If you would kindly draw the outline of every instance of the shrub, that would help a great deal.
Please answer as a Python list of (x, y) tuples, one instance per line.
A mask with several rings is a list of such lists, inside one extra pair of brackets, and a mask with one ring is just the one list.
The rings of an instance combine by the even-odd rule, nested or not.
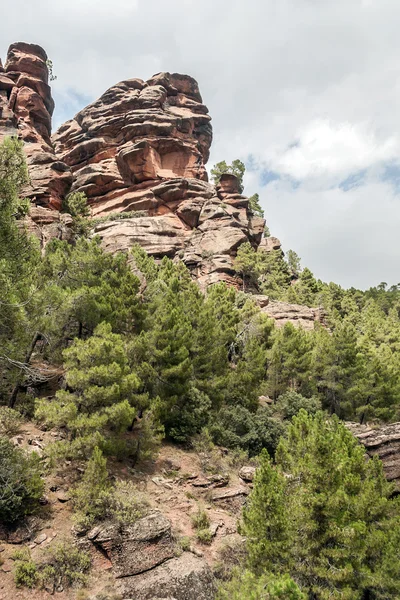
[(17, 561), (15, 566), (14, 579), (15, 583), (17, 587), (27, 587), (31, 588), (35, 586), (38, 580), (38, 573), (36, 564), (31, 560), (26, 561)]
[(73, 501), (76, 512), (75, 519), (79, 527), (90, 528), (95, 522), (110, 518), (121, 524), (131, 525), (148, 512), (148, 502), (144, 495), (139, 493), (132, 482), (120, 480), (116, 482), (114, 486), (109, 482), (106, 461), (100, 449), (96, 447), (91, 458), (81, 481), (72, 493)]
[(274, 406), (274, 412), (277, 412), (282, 419), (286, 420), (290, 420), (299, 413), (301, 409), (303, 409), (310, 414), (314, 414), (320, 410), (321, 410), (321, 403), (319, 399), (315, 397), (307, 398), (293, 391), (289, 391), (281, 395)]
[(226, 581), (230, 580), (235, 569), (244, 564), (247, 558), (246, 545), (244, 539), (235, 539), (225, 543), (220, 549), (218, 553), (218, 561), (214, 568), (214, 574), (218, 579)]
[(39, 506), (38, 502), (43, 493), (44, 487), (44, 483), (41, 478), (40, 465), (40, 459), (36, 453), (28, 454), (19, 448), (15, 448), (11, 442), (4, 437), (0, 437), (0, 523), (11, 524), (16, 522), (26, 515), (35, 511)]
[(107, 507), (109, 500), (109, 496), (111, 485), (108, 479), (107, 462), (100, 449), (96, 447), (93, 452), (81, 481), (72, 493), (73, 504), (77, 514), (76, 519), (79, 526), (90, 528), (95, 521), (106, 518), (107, 514)]
[(60, 585), (64, 587), (75, 585), (81, 586), (86, 584), (87, 580), (87, 572), (90, 568), (91, 564), (91, 560), (90, 556), (87, 552), (80, 550), (72, 543), (68, 541), (61, 541), (52, 546), (47, 549), (47, 556), (45, 562), (40, 569), (39, 578), (42, 585), (54, 589)]
[(249, 453), (251, 457), (259, 454), (262, 448), (266, 448), (271, 455), (274, 455), (277, 446), (280, 438), (284, 431), (284, 426), (280, 421), (270, 416), (269, 409), (261, 408), (255, 413), (240, 405), (222, 408), (210, 428), (210, 433), (215, 443), (228, 448), (241, 448)]
[(17, 587), (26, 587), (33, 588), (37, 582), (38, 578), (37, 565), (32, 561), (29, 549), (22, 547), (24, 548), (19, 548), (14, 551), (11, 557), (15, 561), (14, 580)]
[(306, 600), (306, 596), (301, 591), (294, 581), (287, 575), (281, 576), (277, 576), (270, 574), (264, 574), (259, 578), (249, 571), (242, 572), (238, 570), (231, 581), (222, 585), (218, 592), (217, 600)]
[(22, 421), (21, 416), (16, 410), (9, 408), (5, 406), (0, 406), (0, 435), (13, 436), (18, 433)]
[(200, 507), (198, 507), (198, 509), (196, 513), (191, 517), (192, 525), (195, 529), (199, 530), (203, 530), (208, 528), (210, 524), (210, 521), (208, 515), (205, 510)]
[(119, 480), (116, 483), (109, 495), (109, 512), (111, 517), (121, 524), (130, 525), (142, 517), (148, 512), (149, 504), (148, 500), (143, 496), (145, 495), (139, 493), (132, 482)]
[(212, 535), (210, 530), (208, 529), (199, 529), (196, 534), (196, 536), (199, 542), (209, 545), (212, 541)]
[(184, 551), (189, 551), (191, 546), (191, 540), (189, 536), (184, 536), (179, 539), (178, 544), (181, 550)]
[(192, 442), (192, 446), (199, 458), (201, 468), (204, 473), (213, 473), (211, 474), (219, 473), (224, 470), (224, 465), (221, 454), (221, 450), (214, 445), (210, 434), (207, 429), (203, 429), (201, 433), (193, 438)]

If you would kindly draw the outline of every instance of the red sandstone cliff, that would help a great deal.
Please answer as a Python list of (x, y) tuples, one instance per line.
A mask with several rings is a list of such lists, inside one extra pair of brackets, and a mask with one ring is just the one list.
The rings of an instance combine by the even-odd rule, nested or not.
[(39, 46), (16, 42), (9, 49), (4, 72), (0, 72), (0, 137), (14, 133), (24, 140), (31, 182), (26, 192), (34, 207), (31, 212), (31, 230), (39, 226), (44, 243), (57, 230), (66, 230), (58, 213), (63, 199), (69, 192), (85, 191), (94, 218), (122, 212), (141, 211), (131, 218), (105, 221), (94, 227), (94, 232), (102, 238), (105, 249), (112, 252), (127, 251), (136, 241), (155, 257), (169, 256), (181, 258), (191, 270), (202, 286), (219, 280), (234, 281), (233, 261), (239, 244), (249, 240), (255, 247), (260, 243), (265, 222), (248, 210), (248, 199), (239, 193), (238, 182), (234, 176), (224, 175), (218, 188), (209, 183), (205, 167), (212, 139), (211, 117), (202, 101), (197, 82), (187, 75), (160, 73), (148, 80), (130, 79), (117, 84), (63, 125), (50, 139), (51, 117), (54, 106), (48, 81), (47, 55)]

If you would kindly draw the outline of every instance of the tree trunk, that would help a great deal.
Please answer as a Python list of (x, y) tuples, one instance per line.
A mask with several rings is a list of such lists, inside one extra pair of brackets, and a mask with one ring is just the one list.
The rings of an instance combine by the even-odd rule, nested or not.
[[(18, 376), (14, 387), (11, 393), (8, 404), (9, 408), (13, 408), (16, 402), (18, 393), (20, 389), (22, 381), (22, 369)], [(41, 336), (39, 332), (36, 332), (33, 338), (30, 346), (25, 356), (24, 360), (24, 364), (29, 364), (32, 355), (35, 349), (37, 342), (40, 340)]]

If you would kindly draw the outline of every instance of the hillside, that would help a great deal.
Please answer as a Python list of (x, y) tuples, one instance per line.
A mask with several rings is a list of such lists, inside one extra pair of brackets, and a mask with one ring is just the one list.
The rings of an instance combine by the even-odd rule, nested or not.
[(213, 166), (210, 183), (206, 169), (212, 138), (211, 119), (195, 80), (188, 75), (160, 73), (148, 80), (130, 79), (116, 84), (52, 134), (51, 119), (54, 106), (48, 81), (50, 63), (42, 47), (20, 42), (10, 47), (4, 66), (0, 70), (0, 600), (33, 598), (43, 600), (53, 593), (62, 600), (219, 600), (252, 598), (256, 600), (375, 600), (400, 596), (400, 446), (400, 288), (382, 285), (363, 291), (317, 280), (292, 249), (284, 253), (278, 239), (270, 235), (257, 194), (244, 196), (244, 164), (238, 160)]

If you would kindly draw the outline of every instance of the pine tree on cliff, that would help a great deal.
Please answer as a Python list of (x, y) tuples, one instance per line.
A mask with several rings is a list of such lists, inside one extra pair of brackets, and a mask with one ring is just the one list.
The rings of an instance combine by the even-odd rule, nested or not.
[(236, 176), (239, 182), (239, 188), (240, 194), (243, 190), (243, 179), (245, 172), (246, 168), (243, 162), (238, 159), (235, 159), (230, 166), (225, 161), (221, 161), (215, 164), (211, 171), (211, 177), (215, 185), (218, 185), (222, 175), (225, 174), (231, 174)]

